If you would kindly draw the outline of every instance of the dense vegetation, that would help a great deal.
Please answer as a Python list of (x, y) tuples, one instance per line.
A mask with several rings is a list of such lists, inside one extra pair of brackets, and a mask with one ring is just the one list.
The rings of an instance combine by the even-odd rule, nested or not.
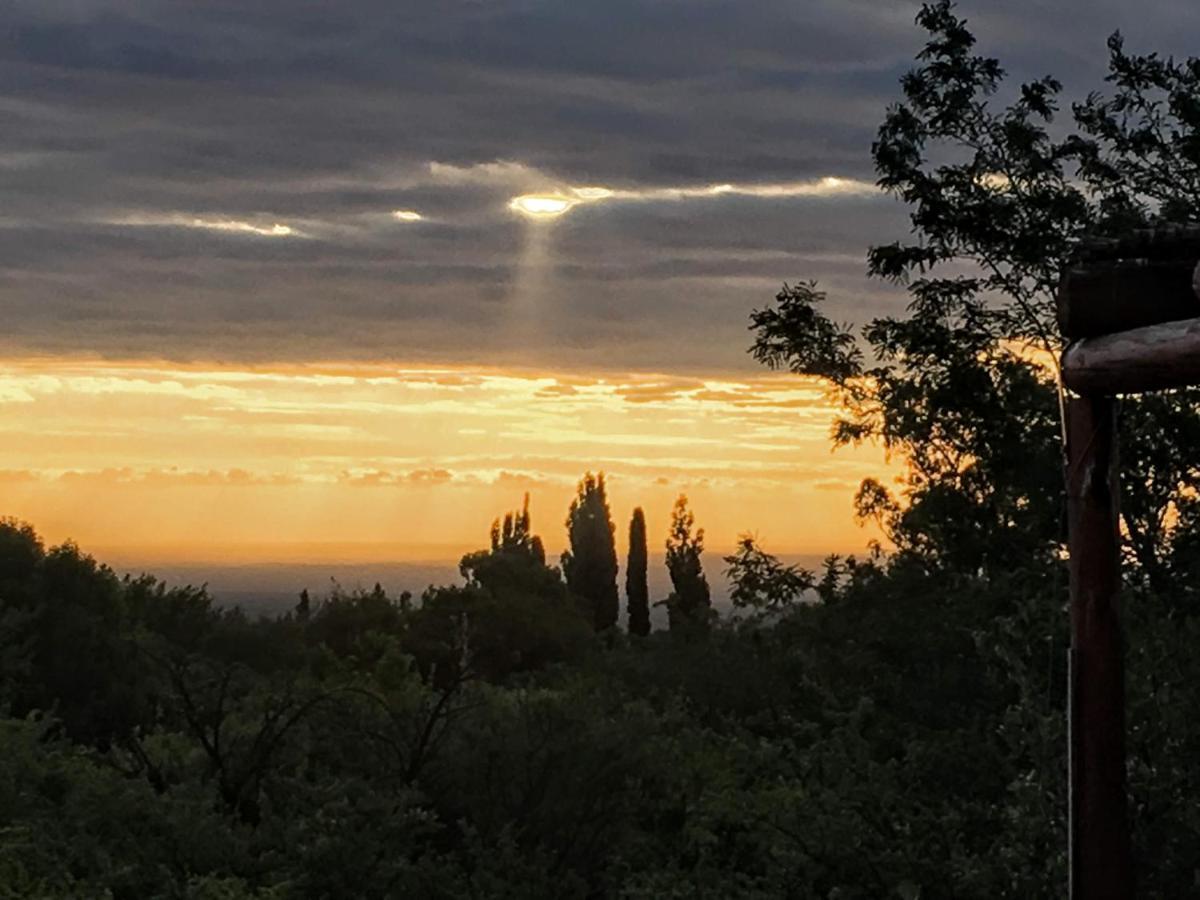
[[(489, 547), (462, 559), (462, 583), (393, 598), (382, 591), (302, 599), (288, 615), (260, 622), (214, 606), (204, 591), (118, 577), (72, 545), (46, 549), (27, 525), (0, 525), (0, 773), (0, 897), (929, 898), (1062, 896), (1065, 879), (1065, 585), (1060, 434), (1054, 377), (1029, 349), (1056, 350), (1049, 304), (1060, 267), (1082, 235), (1200, 218), (1200, 62), (1129, 56), (1113, 37), (1110, 88), (1073, 108), (1074, 131), (1050, 134), (1058, 85), (1050, 78), (1022, 86), (998, 109), (1004, 77), (944, 1), (921, 11), (929, 41), (873, 146), (881, 184), (911, 206), (914, 241), (871, 250), (871, 272), (908, 286), (909, 313), (872, 322), (858, 336), (824, 317), (818, 287), (800, 282), (753, 316), (754, 354), (766, 364), (825, 378), (845, 409), (834, 442), (879, 441), (908, 463), (901, 491), (865, 482), (855, 508), (884, 527), (890, 546), (810, 572), (783, 566), (747, 538), (724, 563), (734, 587), (732, 613), (720, 619), (711, 608), (700, 530), (681, 501), (668, 537), (670, 629), (646, 634), (645, 525), (632, 536), (626, 583), (629, 629), (619, 626), (617, 553), (603, 479), (586, 476), (568, 518), (570, 549), (560, 569), (549, 565), (526, 508), (495, 524)], [(1200, 746), (1198, 632), (1200, 421), (1191, 392), (1127, 401), (1123, 419), (1131, 786), (1140, 887), (1149, 897), (1192, 895), (1200, 818), (1189, 791)]]
[[(122, 580), (71, 545), (45, 550), (28, 526), (0, 525), (4, 637), (3, 698), (12, 716), (0, 723), (0, 880), (8, 896), (87, 897), (480, 897), (853, 896), (989, 894), (994, 884), (1034, 885), (1053, 874), (1060, 852), (1053, 818), (1031, 829), (1029, 818), (1053, 806), (1058, 745), (1023, 731), (1025, 717), (1053, 716), (1061, 684), (1022, 712), (1023, 679), (1046, 676), (1013, 667), (1028, 656), (988, 618), (1007, 601), (932, 590), (919, 566), (831, 561), (816, 604), (791, 604), (807, 574), (782, 566), (748, 541), (730, 563), (739, 590), (735, 615), (720, 624), (703, 618), (644, 638), (592, 630), (592, 608), (548, 568), (522, 512), (498, 528), (491, 549), (464, 558), (465, 585), (430, 589), (418, 600), (372, 592), (304, 601), (281, 619), (250, 621), (238, 611), (216, 609), (199, 589), (165, 589), (150, 578)], [(1052, 768), (1038, 785), (1026, 745), (1033, 738)]]

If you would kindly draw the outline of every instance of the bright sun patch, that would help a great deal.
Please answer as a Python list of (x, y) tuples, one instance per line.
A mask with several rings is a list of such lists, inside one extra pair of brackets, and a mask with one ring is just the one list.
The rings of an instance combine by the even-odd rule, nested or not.
[(540, 195), (533, 194), (519, 196), (512, 199), (509, 205), (512, 210), (533, 218), (554, 218), (568, 211), (578, 201), (558, 195)]

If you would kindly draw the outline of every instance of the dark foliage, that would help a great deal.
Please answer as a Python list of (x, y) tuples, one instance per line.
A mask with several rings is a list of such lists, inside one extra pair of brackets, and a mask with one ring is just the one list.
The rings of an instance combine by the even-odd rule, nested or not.
[(674, 506), (666, 546), (666, 563), (673, 587), (672, 593), (664, 602), (667, 608), (670, 629), (675, 635), (692, 636), (705, 632), (713, 620), (710, 589), (701, 562), (704, 546), (704, 530), (694, 528), (694, 514), (689, 510), (686, 496), (679, 495)]
[(584, 601), (586, 609), (590, 610), (594, 629), (598, 632), (616, 628), (620, 608), (617, 584), (618, 566), (615, 544), (615, 530), (608, 504), (603, 472), (594, 477), (589, 471), (579, 484), (577, 495), (570, 507), (567, 522), (569, 549), (562, 554), (562, 567), (567, 585), (573, 593)]

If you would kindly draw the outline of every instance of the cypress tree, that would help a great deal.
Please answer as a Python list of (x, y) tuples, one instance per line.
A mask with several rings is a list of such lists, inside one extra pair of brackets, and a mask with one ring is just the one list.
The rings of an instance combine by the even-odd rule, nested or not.
[(643, 510), (639, 506), (633, 512), (629, 528), (629, 546), (625, 585), (627, 598), (628, 632), (633, 635), (646, 636), (650, 633), (648, 579), (647, 572), (648, 560), (646, 528)]
[(595, 631), (600, 632), (616, 626), (619, 618), (619, 596), (617, 584), (618, 566), (613, 525), (607, 501), (603, 472), (595, 477), (589, 472), (579, 484), (576, 498), (572, 501), (567, 520), (570, 549), (562, 554), (563, 571), (569, 589), (583, 601), (591, 615)]

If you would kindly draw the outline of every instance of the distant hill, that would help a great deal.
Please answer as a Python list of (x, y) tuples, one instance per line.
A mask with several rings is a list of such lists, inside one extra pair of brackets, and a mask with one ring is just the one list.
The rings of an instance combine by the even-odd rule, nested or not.
[[(239, 606), (251, 615), (278, 615), (294, 606), (301, 591), (307, 589), (315, 599), (325, 595), (335, 583), (346, 591), (369, 590), (378, 582), (390, 595), (397, 596), (406, 589), (417, 596), (428, 586), (461, 583), (457, 561), (443, 560), (400, 562), (320, 563), (269, 562), (248, 564), (140, 562), (133, 560), (121, 560), (110, 564), (116, 571), (135, 575), (148, 572), (171, 586), (207, 584), (210, 593), (220, 604)], [(714, 606), (721, 610), (729, 607), (729, 586), (722, 574), (724, 566), (718, 554), (708, 554), (706, 570), (711, 587)], [(652, 602), (665, 598), (670, 593), (670, 583), (662, 555), (651, 556), (649, 578)], [(816, 555), (781, 555), (782, 561), (817, 569), (823, 557)], [(666, 627), (661, 607), (654, 609), (653, 619), (656, 625)]]

